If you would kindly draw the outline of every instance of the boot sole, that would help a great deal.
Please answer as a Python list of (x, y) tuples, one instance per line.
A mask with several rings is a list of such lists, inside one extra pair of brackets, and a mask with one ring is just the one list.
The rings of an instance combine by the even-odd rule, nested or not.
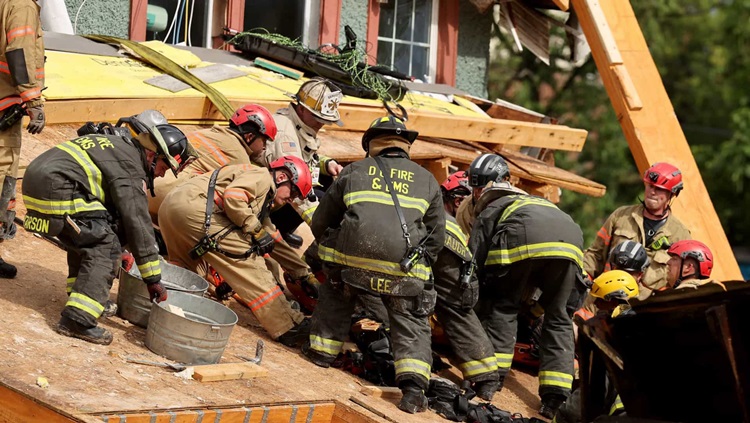
[(56, 333), (66, 336), (83, 340), (94, 344), (103, 345), (109, 345), (112, 343), (113, 339), (112, 335), (108, 332), (105, 333), (109, 335), (102, 338), (96, 338), (88, 336), (72, 331), (64, 326), (58, 325), (56, 328)]

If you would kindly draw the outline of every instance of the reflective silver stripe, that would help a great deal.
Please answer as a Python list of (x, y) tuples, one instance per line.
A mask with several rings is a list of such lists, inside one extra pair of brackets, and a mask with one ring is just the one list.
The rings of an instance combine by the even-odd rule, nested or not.
[(310, 348), (316, 351), (322, 352), (330, 355), (337, 356), (343, 346), (343, 342), (330, 339), (323, 338), (319, 336), (310, 334), (309, 336), (310, 342)]
[(429, 280), (431, 273), (431, 269), (423, 264), (416, 264), (408, 274), (401, 271), (399, 264), (385, 261), (358, 257), (344, 254), (331, 248), (319, 245), (318, 255), (321, 260), (357, 268), (386, 274), (401, 277), (407, 276), (417, 278), (423, 280)]
[(503, 249), (491, 249), (488, 253), (485, 265), (505, 265), (531, 258), (548, 257), (558, 257), (571, 259), (581, 267), (583, 266), (583, 253), (578, 247), (572, 244), (561, 242), (547, 242), (543, 243), (524, 245), (507, 250)]
[(468, 238), (457, 224), (453, 223), (452, 221), (446, 220), (445, 222), (446, 226), (446, 230), (456, 237), (460, 242), (466, 246), (468, 242)]
[(430, 374), (431, 368), (430, 364), (420, 360), (414, 359), (402, 359), (395, 362), (394, 364), (396, 376), (406, 373), (415, 373), (420, 375), (428, 379), (430, 378)]
[[(360, 202), (372, 202), (380, 204), (395, 206), (394, 205), (392, 197), (389, 193), (377, 191), (356, 191), (344, 195), (344, 202), (347, 207)], [(429, 203), (425, 200), (417, 198), (409, 197), (398, 194), (397, 195), (398, 200), (401, 207), (419, 210), (423, 215), (429, 207)]]
[(549, 371), (539, 371), (539, 381), (540, 385), (555, 386), (569, 389), (572, 388), (573, 376), (569, 374), (561, 372)]
[(495, 357), (497, 364), (498, 368), (503, 369), (507, 369), (511, 367), (512, 363), (513, 354), (511, 352), (510, 354), (506, 353), (495, 353)]
[(75, 214), (85, 212), (98, 211), (107, 209), (99, 202), (95, 201), (89, 203), (82, 199), (78, 198), (70, 200), (63, 200), (55, 201), (38, 199), (25, 195), (23, 196), (24, 204), (28, 210), (32, 210), (43, 214), (52, 215), (56, 215)]
[(65, 306), (69, 306), (77, 308), (86, 312), (93, 316), (95, 318), (99, 318), (104, 310), (103, 306), (91, 298), (83, 294), (72, 292)]
[(68, 141), (56, 147), (66, 152), (73, 157), (76, 162), (80, 165), (82, 169), (87, 175), (89, 182), (89, 188), (91, 193), (103, 203), (105, 200), (104, 191), (102, 187), (102, 176), (101, 172), (88, 155), (81, 147), (72, 141)]
[(479, 360), (471, 361), (460, 364), (459, 368), (460, 367), (465, 377), (469, 377), (477, 375), (494, 371), (498, 369), (496, 358), (494, 356)]
[(157, 275), (161, 273), (159, 260), (155, 260), (148, 262), (144, 263), (137, 265), (137, 266), (142, 278), (146, 278)]
[(518, 209), (525, 206), (534, 205), (544, 207), (558, 208), (554, 204), (546, 200), (538, 198), (528, 197), (521, 197), (509, 206), (505, 209), (499, 220), (500, 223), (505, 220)]

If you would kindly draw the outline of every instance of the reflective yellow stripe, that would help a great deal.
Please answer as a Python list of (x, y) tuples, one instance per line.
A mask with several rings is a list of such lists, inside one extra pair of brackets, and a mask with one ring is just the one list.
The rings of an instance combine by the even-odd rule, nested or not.
[(99, 318), (104, 310), (104, 307), (96, 301), (87, 296), (76, 292), (72, 292), (66, 304), (66, 306), (74, 307), (82, 310), (90, 314), (95, 318)]
[(314, 335), (309, 335), (310, 343), (310, 348), (314, 350), (318, 351), (335, 356), (339, 353), (343, 345), (343, 342), (324, 338)]
[(608, 415), (612, 416), (613, 415), (617, 412), (621, 410), (624, 410), (624, 406), (619, 395), (619, 393), (616, 397), (614, 402), (610, 410)]
[(157, 275), (161, 274), (160, 266), (159, 264), (159, 260), (155, 260), (150, 262), (144, 263), (137, 266), (142, 278), (146, 278)]
[(401, 277), (412, 277), (424, 280), (429, 280), (431, 269), (423, 264), (416, 264), (408, 274), (401, 271), (399, 264), (390, 262), (347, 255), (325, 246), (319, 245), (318, 254), (320, 259), (328, 262), (386, 274)]
[(560, 372), (550, 371), (539, 371), (539, 381), (540, 385), (555, 386), (570, 389), (572, 388), (573, 376), (569, 374)]
[(61, 215), (102, 210), (106, 210), (103, 204), (97, 201), (88, 203), (84, 200), (79, 198), (71, 200), (51, 201), (37, 199), (23, 194), (24, 204), (28, 210), (32, 210), (41, 213), (49, 215)]
[(431, 368), (430, 364), (416, 359), (402, 359), (394, 362), (395, 372), (396, 376), (407, 373), (415, 373), (420, 375), (424, 377), (429, 380), (430, 376)]
[(309, 225), (311, 224), (312, 218), (314, 213), (318, 206), (317, 203), (316, 205), (309, 208), (303, 211), (302, 216), (301, 216), (305, 222)]
[(526, 206), (533, 205), (546, 207), (557, 208), (554, 204), (548, 201), (539, 198), (529, 197), (522, 197), (518, 200), (517, 200), (505, 209), (499, 220), (499, 221), (503, 221), (509, 217), (513, 213), (520, 208)]
[(77, 278), (75, 277), (69, 277), (68, 279), (67, 277), (66, 291), (69, 295), (72, 292), (73, 286)]
[(583, 253), (578, 247), (572, 244), (561, 242), (547, 242), (545, 243), (523, 245), (509, 250), (497, 249), (491, 249), (488, 254), (485, 265), (506, 265), (526, 259), (544, 257), (557, 257), (570, 259), (577, 263), (580, 267), (583, 267)]
[(93, 162), (85, 151), (71, 141), (70, 141), (57, 145), (57, 147), (71, 155), (79, 164), (87, 175), (89, 182), (89, 189), (94, 196), (102, 202), (105, 201), (104, 191), (102, 187), (102, 175), (100, 170)]
[[(391, 194), (389, 193), (377, 191), (358, 191), (345, 194), (344, 199), (345, 205), (348, 207), (354, 204), (362, 202), (370, 202), (394, 206), (393, 200)], [(397, 194), (397, 197), (401, 207), (419, 210), (423, 215), (428, 210), (429, 204), (426, 200), (404, 196)]]
[(495, 353), (495, 358), (497, 363), (497, 367), (500, 369), (508, 369), (510, 368), (512, 364), (513, 355), (511, 352), (510, 354), (506, 353)]
[(464, 246), (468, 246), (468, 238), (457, 224), (449, 220), (445, 221), (446, 226), (446, 230), (458, 239)]
[(498, 369), (497, 361), (494, 356), (479, 360), (462, 363), (459, 367), (461, 368), (464, 377), (470, 377), (494, 371)]

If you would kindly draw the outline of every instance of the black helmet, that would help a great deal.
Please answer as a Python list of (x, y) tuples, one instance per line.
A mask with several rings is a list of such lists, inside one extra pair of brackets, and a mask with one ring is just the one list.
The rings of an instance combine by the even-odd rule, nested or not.
[(510, 170), (505, 160), (500, 155), (487, 153), (476, 158), (471, 164), (468, 170), (469, 185), (472, 187), (484, 187), (490, 182), (501, 182), (510, 178)]
[(610, 253), (609, 258), (610, 267), (613, 269), (623, 270), (629, 272), (642, 272), (647, 268), (650, 262), (645, 249), (640, 243), (628, 240), (617, 245)]
[(373, 121), (368, 129), (364, 134), (362, 138), (362, 147), (364, 151), (369, 152), (369, 142), (374, 138), (383, 135), (394, 135), (402, 138), (410, 144), (414, 142), (418, 135), (418, 131), (408, 130), (402, 120), (393, 116), (385, 116), (387, 117), (378, 118)]
[(192, 149), (185, 134), (175, 126), (168, 124), (160, 124), (148, 129), (151, 134), (156, 140), (157, 152), (160, 156), (164, 156), (175, 176), (191, 162), (197, 157)]

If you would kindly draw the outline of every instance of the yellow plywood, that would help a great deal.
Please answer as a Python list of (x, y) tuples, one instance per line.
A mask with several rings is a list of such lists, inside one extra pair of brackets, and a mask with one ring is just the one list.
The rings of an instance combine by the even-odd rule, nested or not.
[[(641, 173), (653, 162), (666, 161), (678, 166), (683, 174), (685, 188), (672, 206), (674, 213), (690, 230), (693, 238), (706, 243), (714, 254), (714, 267), (712, 277), (718, 280), (741, 280), (741, 273), (687, 142), (630, 4), (629, 0), (572, 0), (573, 6), (577, 12), (600, 74), (619, 119), (632, 153)], [(619, 61), (622, 68), (616, 68)], [(622, 78), (627, 72), (628, 78)]]

